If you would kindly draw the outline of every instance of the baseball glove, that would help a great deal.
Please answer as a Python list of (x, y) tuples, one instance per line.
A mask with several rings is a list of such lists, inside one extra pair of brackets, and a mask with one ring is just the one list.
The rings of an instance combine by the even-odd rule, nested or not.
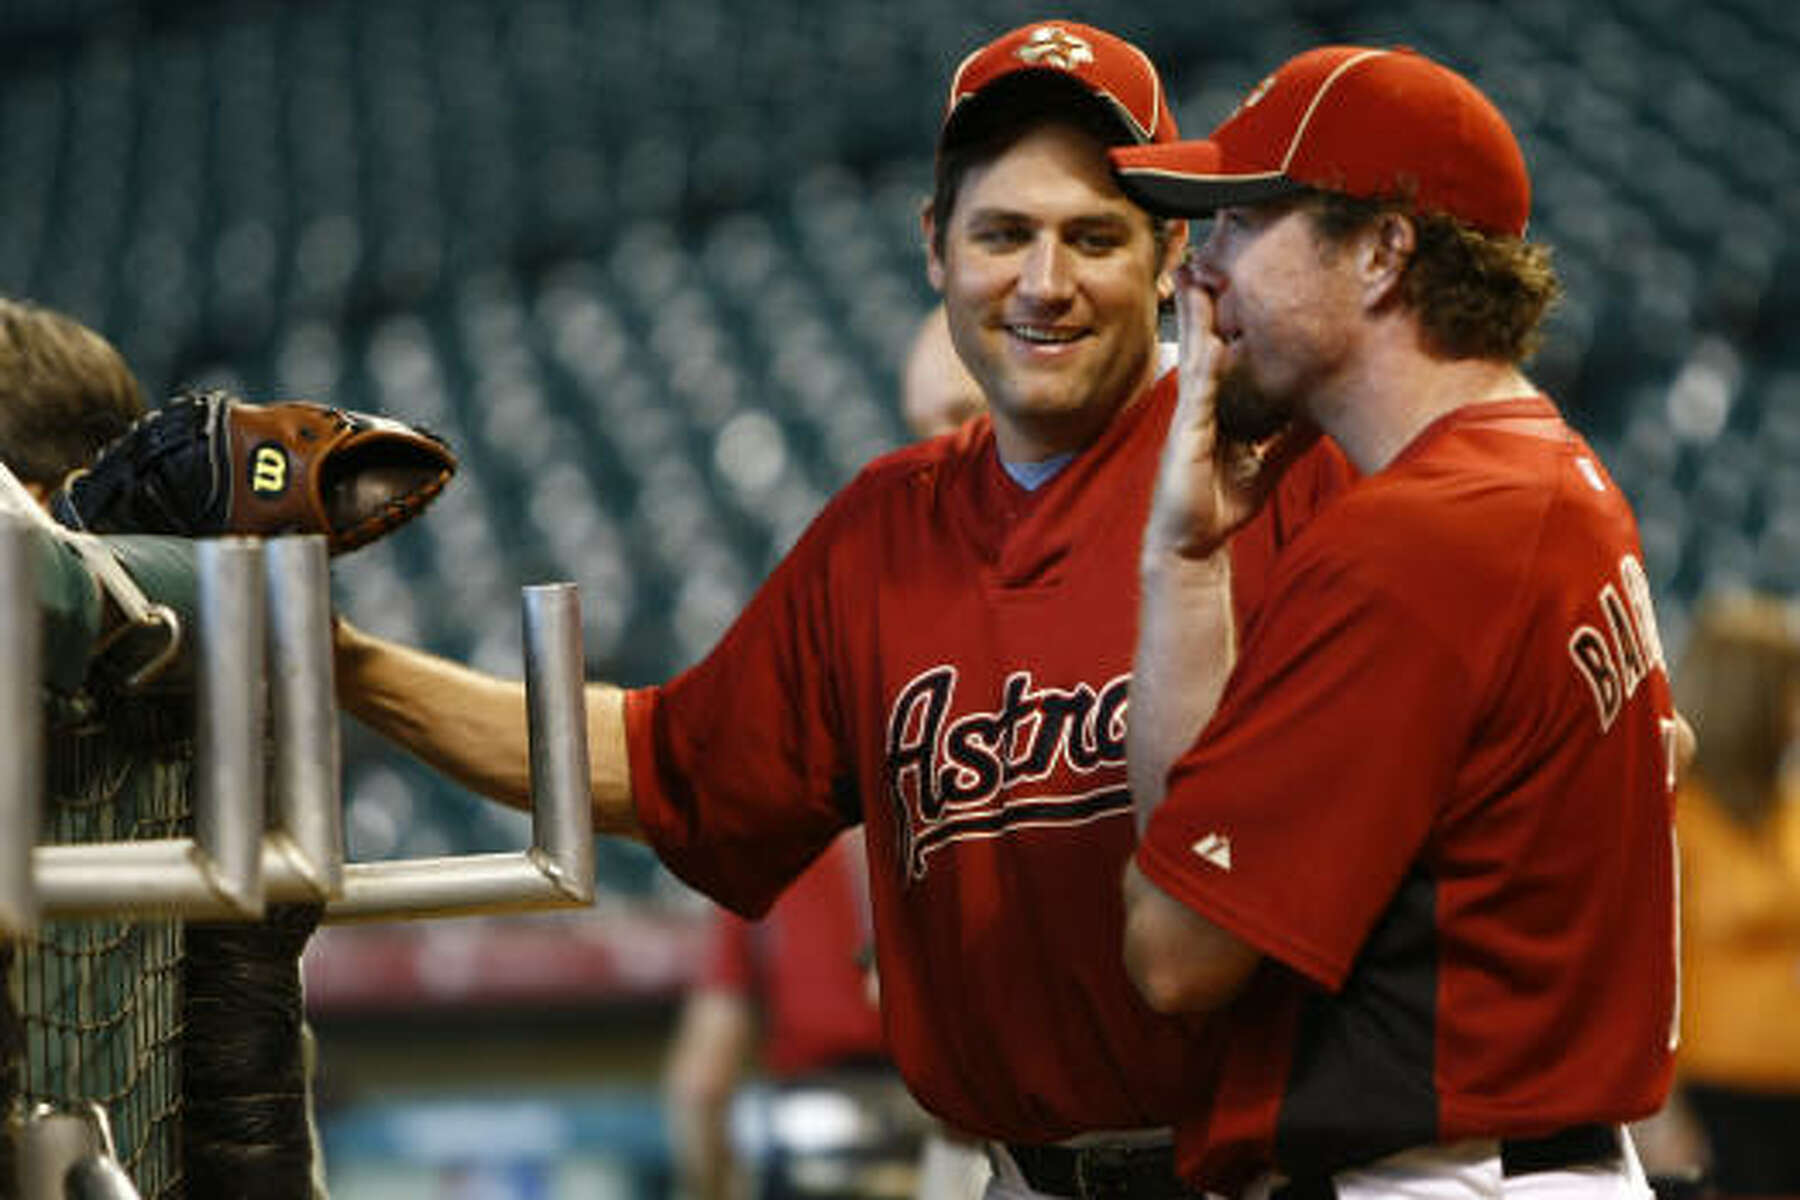
[(63, 525), (98, 533), (146, 533), (194, 537), (224, 534), (324, 533), (333, 555), (360, 547), (411, 520), (440, 492), (456, 468), (456, 458), (441, 438), (397, 421), (300, 400), (257, 405), (217, 390), (182, 394), (148, 414), (102, 451), (90, 468), (72, 474), (52, 498), (51, 511)]

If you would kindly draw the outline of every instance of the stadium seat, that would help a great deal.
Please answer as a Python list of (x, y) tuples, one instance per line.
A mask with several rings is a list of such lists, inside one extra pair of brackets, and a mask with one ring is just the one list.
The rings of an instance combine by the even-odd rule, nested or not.
[[(0, 179), (0, 285), (72, 311), (114, 336), (156, 394), (202, 378), (391, 412), (444, 433), (463, 455), (463, 473), (418, 531), (358, 555), (340, 573), (346, 609), (493, 665), (516, 658), (516, 587), (553, 574), (582, 582), (594, 670), (655, 680), (690, 662), (834, 488), (902, 437), (894, 387), (910, 326), (929, 306), (917, 225), (946, 69), (977, 36), (1026, 18), (1013, 4), (923, 0), (900, 8), (778, 0), (747, 9), (718, 0), (592, 5), (565, 0), (348, 0), (229, 7), (162, 0), (151, 18), (118, 24), (113, 2), (34, 3), (8, 5), (0, 30), (14, 38), (0, 122), (9, 168)], [(1143, 4), (1096, 4), (1085, 17), (1141, 38), (1166, 66), (1175, 110), (1189, 133), (1203, 132), (1271, 64), (1312, 40), (1408, 41), (1466, 67), (1515, 122), (1537, 172), (1533, 234), (1557, 247), (1571, 296), (1550, 326), (1540, 376), (1640, 505), (1653, 577), (1679, 605), (1718, 569), (1791, 584), (1797, 495), (1784, 463), (1800, 460), (1789, 371), (1800, 370), (1800, 89), (1775, 87), (1800, 49), (1788, 0), (1723, 0), (1719, 3), (1421, 0), (1378, 6), (1346, 0)], [(1694, 349), (1711, 338), (1735, 346), (1747, 369), (1727, 431), (1756, 454), (1667, 437), (1667, 398)]]

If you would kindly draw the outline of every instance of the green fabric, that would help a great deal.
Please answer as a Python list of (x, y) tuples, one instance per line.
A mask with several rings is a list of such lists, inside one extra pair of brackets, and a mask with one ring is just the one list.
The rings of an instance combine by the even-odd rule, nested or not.
[(144, 535), (118, 535), (102, 537), (150, 601), (168, 606), (178, 614), (185, 630), (195, 626), (197, 606), (196, 560), (195, 542), (184, 538)]
[(44, 531), (32, 528), (30, 532), (39, 600), (43, 616), (43, 645), (42, 656), (45, 684), (54, 691), (66, 693), (76, 690), (85, 678), (92, 647), (100, 629), (103, 610), (101, 591), (76, 553)]
[[(71, 693), (84, 684), (104, 627), (106, 611), (102, 590), (76, 551), (47, 532), (35, 529), (30, 531), (43, 620), (43, 652), (45, 685), (55, 692)], [(185, 539), (134, 535), (102, 538), (151, 602), (164, 604), (177, 613), (184, 631), (193, 630), (196, 596), (194, 543)], [(115, 653), (129, 654), (136, 648), (127, 640)]]

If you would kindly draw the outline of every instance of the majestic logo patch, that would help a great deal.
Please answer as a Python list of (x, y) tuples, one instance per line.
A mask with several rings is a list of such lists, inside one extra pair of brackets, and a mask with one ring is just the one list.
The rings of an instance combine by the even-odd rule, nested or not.
[(1010, 673), (1002, 688), (998, 710), (953, 715), (958, 672), (945, 664), (919, 673), (902, 688), (890, 707), (886, 740), (887, 792), (903, 836), (909, 875), (922, 878), (933, 851), (956, 840), (1002, 836), (1018, 828), (1083, 824), (1131, 810), (1131, 797), (1123, 776), (1129, 674), (1118, 676), (1096, 689), (1086, 683), (1070, 689), (1035, 689), (1030, 671)]
[(1221, 870), (1229, 872), (1232, 868), (1231, 842), (1229, 837), (1215, 831), (1207, 834), (1192, 845), (1193, 852), (1201, 858)]
[(1051, 67), (1070, 72), (1095, 61), (1090, 43), (1058, 26), (1043, 26), (1034, 30), (1014, 54), (1021, 60), (1033, 67)]

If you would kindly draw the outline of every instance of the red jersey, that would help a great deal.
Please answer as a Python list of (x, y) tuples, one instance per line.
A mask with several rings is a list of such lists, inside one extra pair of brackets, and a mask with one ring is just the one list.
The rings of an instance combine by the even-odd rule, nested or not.
[[(691, 885), (746, 914), (757, 914), (841, 828), (864, 823), (887, 1043), (916, 1098), (955, 1127), (995, 1139), (1041, 1143), (1089, 1130), (1165, 1125), (1203, 1096), (1213, 1048), (1184, 1022), (1153, 1014), (1123, 973), (1120, 877), (1135, 837), (1125, 766), (1125, 707), (1135, 638), (1139, 547), (1158, 455), (1177, 391), (1170, 375), (1118, 415), (1103, 436), (1035, 492), (1019, 488), (997, 460), (989, 419), (876, 460), (830, 502), (706, 660), (666, 685), (628, 695), (626, 717), (637, 814), (660, 858)], [(1254, 606), (1275, 548), (1348, 474), (1340, 456), (1323, 446), (1290, 471), (1274, 504), (1235, 541), (1239, 607)]]
[(1574, 1123), (1624, 1121), (1654, 1112), (1669, 1086), (1674, 1003), (1673, 708), (1633, 517), (1596, 456), (1541, 397), (1463, 408), (1426, 429), (1388, 468), (1355, 484), (1284, 550), (1214, 720), (1177, 765), (1136, 861), (1161, 888), (1264, 952), (1268, 959), (1230, 1010), (1232, 1027), (1216, 1103), (1180, 1132), (1183, 1173), (1221, 1189), (1274, 1164), (1291, 1173), (1330, 1171), (1415, 1146), (1481, 1136), (1536, 1136)]
[(872, 1002), (861, 957), (868, 935), (863, 863), (852, 838), (839, 838), (784, 891), (761, 922), (751, 922), (724, 910), (716, 910), (706, 960), (698, 980), (703, 987), (747, 996), (762, 1015), (761, 1057), (764, 1068), (776, 1080), (792, 1080), (838, 1067), (871, 1063), (886, 1059), (879, 1008)]

